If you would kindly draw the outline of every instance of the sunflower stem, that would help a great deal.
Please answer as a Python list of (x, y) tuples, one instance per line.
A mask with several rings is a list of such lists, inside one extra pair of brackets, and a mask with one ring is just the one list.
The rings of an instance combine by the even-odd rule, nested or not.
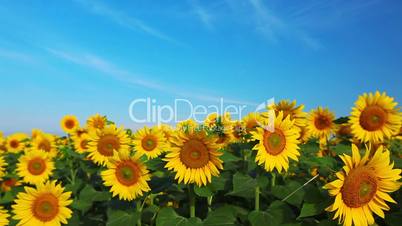
[(255, 189), (255, 210), (258, 211), (259, 211), (260, 207), (260, 187), (257, 185)]
[(275, 187), (276, 183), (276, 173), (274, 172), (272, 172), (271, 175), (272, 176), (271, 181), (271, 188)]
[(137, 222), (137, 226), (141, 226), (142, 222), (141, 221), (142, 209), (143, 207), (141, 206), (144, 206), (139, 203), (141, 202), (137, 202), (136, 205), (136, 210), (139, 214), (139, 216)]
[(195, 198), (194, 185), (192, 184), (191, 183), (188, 187), (189, 202), (189, 206), (190, 216), (191, 218), (195, 217)]
[(209, 212), (213, 209), (211, 207), (212, 205), (213, 195), (212, 195), (208, 197), (207, 197), (208, 211)]

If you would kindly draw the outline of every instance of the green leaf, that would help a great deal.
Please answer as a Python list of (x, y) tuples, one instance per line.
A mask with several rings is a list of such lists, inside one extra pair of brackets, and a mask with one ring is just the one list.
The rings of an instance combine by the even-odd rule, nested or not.
[(74, 200), (72, 207), (81, 211), (84, 213), (88, 211), (91, 207), (94, 201), (95, 202), (109, 201), (111, 197), (111, 196), (110, 192), (106, 192), (96, 191), (92, 186), (88, 185), (86, 185), (81, 191), (79, 195), (79, 198)]
[(107, 213), (108, 219), (106, 225), (107, 226), (118, 226), (131, 225), (135, 225), (137, 221), (140, 217), (140, 213), (136, 211), (128, 212), (121, 210), (115, 210), (109, 209), (108, 214)]
[(201, 220), (198, 218), (190, 218), (188, 219), (178, 215), (174, 210), (174, 209), (169, 207), (165, 207), (160, 210), (157, 216), (156, 221), (156, 225), (161, 226), (201, 226), (202, 224)]
[[(283, 185), (276, 185), (272, 190), (272, 194), (279, 199), (283, 199), (301, 186), (301, 183), (300, 183), (296, 181), (291, 181), (287, 183), (289, 184)], [(301, 189), (295, 193), (290, 197), (286, 200), (286, 202), (299, 208), (303, 200), (305, 193), (306, 192), (302, 189)]]
[(291, 221), (294, 217), (293, 213), (289, 206), (285, 203), (280, 201), (274, 201), (267, 210), (268, 211), (253, 211), (248, 215), (248, 219), (252, 226), (258, 226), (262, 225), (271, 226), (277, 226), (282, 225)]
[(227, 194), (229, 195), (247, 198), (253, 198), (254, 196), (255, 187), (257, 186), (257, 181), (253, 178), (247, 175), (238, 172), (233, 175), (233, 191)]
[(234, 225), (236, 220), (236, 211), (233, 207), (229, 206), (224, 206), (217, 209), (210, 212), (209, 212), (207, 217), (204, 221), (204, 226), (223, 226)]
[(298, 218), (308, 217), (318, 215), (322, 213), (327, 206), (328, 206), (326, 202), (321, 202), (323, 203), (304, 203), (302, 207), (300, 215), (299, 214)]
[(213, 192), (209, 186), (204, 186), (200, 187), (196, 186), (194, 188), (195, 193), (199, 196), (202, 197), (209, 197), (213, 195)]
[(222, 161), (226, 163), (228, 162), (237, 161), (241, 160), (242, 159), (238, 157), (227, 151), (224, 151), (223, 155), (220, 157)]

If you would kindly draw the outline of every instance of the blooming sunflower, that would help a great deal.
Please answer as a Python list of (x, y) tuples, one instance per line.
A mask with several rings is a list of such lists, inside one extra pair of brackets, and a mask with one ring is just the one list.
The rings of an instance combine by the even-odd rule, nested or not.
[(51, 175), (55, 167), (53, 161), (51, 161), (47, 153), (41, 150), (34, 149), (24, 154), (24, 155), (19, 158), (19, 162), (17, 164), (17, 172), (18, 176), (22, 177), (24, 182), (35, 185), (44, 183)]
[(306, 128), (308, 127), (299, 127), (300, 131), (299, 132), (299, 139), (301, 142), (302, 143), (306, 143), (310, 138), (311, 134), (310, 134), (308, 129)]
[(191, 119), (187, 119), (189, 120), (180, 121), (182, 122), (177, 123), (176, 128), (176, 130), (180, 131), (184, 131), (193, 130), (197, 128), (198, 127), (197, 123), (193, 120)]
[(114, 196), (119, 196), (119, 199), (131, 201), (132, 200), (143, 195), (143, 193), (151, 190), (148, 184), (151, 178), (149, 172), (144, 164), (139, 159), (140, 155), (130, 156), (129, 152), (122, 152), (118, 153), (116, 151), (114, 156), (110, 158), (110, 160), (107, 165), (107, 169), (101, 172), (101, 175), (105, 186), (111, 187), (110, 190)]
[(226, 113), (222, 115), (218, 115), (217, 113), (212, 113), (208, 115), (204, 122), (204, 124), (212, 133), (216, 135), (218, 139), (216, 141), (219, 146), (219, 148), (222, 148), (228, 144), (233, 140), (234, 140), (233, 135), (233, 127), (230, 113), (226, 112)]
[(0, 207), (0, 226), (7, 226), (9, 224), (9, 220), (7, 219), (11, 216), (7, 213), (9, 212), (1, 206)]
[(305, 105), (302, 105), (296, 106), (296, 102), (295, 100), (291, 102), (290, 100), (282, 100), (277, 103), (270, 105), (266, 106), (268, 110), (274, 110), (276, 115), (278, 115), (281, 110), (283, 113), (283, 117), (285, 118), (289, 115), (291, 120), (294, 120), (294, 125), (298, 127), (304, 127), (306, 124), (306, 119), (307, 113), (303, 112), (304, 106)]
[(11, 135), (6, 138), (6, 150), (12, 153), (17, 153), (21, 151), (25, 148), (24, 139), (25, 141), (28, 137), (26, 134), (22, 133), (16, 133)]
[(73, 137), (73, 138), (74, 145), (76, 152), (81, 154), (86, 152), (88, 150), (88, 146), (89, 138), (88, 134), (84, 134), (79, 137)]
[(33, 140), (36, 139), (37, 136), (43, 134), (43, 131), (39, 129), (32, 129), (31, 133), (31, 137)]
[(105, 116), (102, 116), (98, 113), (94, 115), (89, 117), (87, 121), (87, 127), (89, 130), (94, 129), (103, 129), (106, 125), (107, 120)]
[(89, 153), (88, 157), (93, 160), (96, 164), (101, 165), (105, 165), (109, 158), (113, 156), (114, 151), (121, 152), (125, 151), (129, 152), (129, 139), (126, 133), (122, 127), (118, 128), (113, 124), (103, 128), (102, 130), (95, 130), (89, 131), (88, 145), (88, 149)]
[(399, 112), (399, 108), (396, 108), (397, 104), (392, 97), (387, 96), (385, 92), (381, 93), (377, 91), (375, 94), (371, 93), (365, 93), (359, 97), (352, 109), (350, 120), (352, 132), (357, 138), (363, 142), (380, 143), (386, 138), (388, 138), (398, 133), (401, 126), (402, 116), (401, 112)]
[(74, 132), (79, 126), (79, 122), (76, 116), (72, 115), (67, 115), (63, 117), (60, 123), (63, 130), (65, 132), (70, 134)]
[(232, 140), (236, 142), (238, 142), (242, 140), (246, 132), (246, 129), (243, 122), (241, 121), (237, 121), (233, 122), (231, 133), (232, 133)]
[(333, 122), (335, 118), (335, 117), (334, 113), (333, 113), (326, 108), (319, 107), (316, 109), (312, 110), (308, 116), (307, 122), (307, 129), (308, 129), (311, 136), (321, 139), (323, 139), (327, 140), (332, 134), (335, 128), (335, 123)]
[(260, 141), (252, 149), (257, 151), (256, 162), (260, 165), (264, 165), (265, 170), (272, 171), (276, 168), (280, 173), (283, 168), (286, 172), (289, 167), (289, 158), (298, 161), (299, 151), (299, 139), (298, 141), (299, 134), (298, 129), (294, 125), (294, 121), (290, 119), (290, 115), (283, 119), (283, 114), (281, 110), (275, 118), (274, 123), (274, 131), (272, 132), (263, 128), (257, 128), (257, 130), (251, 133), (253, 139)]
[(224, 153), (217, 151), (219, 147), (216, 143), (216, 136), (208, 136), (204, 130), (189, 130), (187, 131), (177, 131), (173, 136), (171, 149), (167, 154), (164, 160), (167, 161), (166, 168), (175, 172), (176, 173), (175, 178), (180, 184), (183, 180), (184, 184), (195, 183), (199, 186), (205, 185), (211, 182), (211, 177), (220, 175), (220, 169), (223, 169), (222, 161), (219, 157)]
[(247, 134), (248, 133), (252, 132), (250, 131), (255, 131), (258, 126), (262, 123), (263, 119), (260, 113), (254, 112), (250, 112), (248, 115), (244, 116), (242, 120), (245, 126)]
[(366, 152), (362, 159), (358, 147), (352, 144), (352, 156), (344, 155), (340, 156), (345, 165), (342, 171), (335, 173), (338, 179), (325, 185), (324, 188), (329, 190), (330, 196), (335, 196), (335, 200), (333, 204), (327, 208), (327, 211), (335, 212), (334, 219), (339, 218), (339, 222), (346, 226), (351, 226), (353, 224), (357, 226), (365, 226), (375, 224), (373, 212), (384, 219), (384, 210), (390, 210), (385, 201), (396, 203), (388, 193), (398, 190), (401, 187), (399, 182), (401, 169), (393, 169), (393, 163), (390, 163), (390, 153), (381, 146), (377, 150), (372, 158), (369, 158), (370, 150), (366, 149)]
[(145, 126), (145, 127), (137, 131), (134, 135), (133, 143), (137, 152), (142, 155), (146, 155), (149, 159), (152, 159), (157, 157), (163, 153), (163, 152), (168, 150), (167, 140), (166, 139), (163, 132), (155, 126), (156, 127), (149, 128)]
[(72, 217), (72, 211), (67, 206), (73, 202), (70, 198), (72, 192), (64, 192), (64, 188), (59, 184), (54, 181), (52, 182), (49, 181), (44, 184), (38, 184), (36, 189), (26, 186), (24, 187), (25, 191), (17, 194), (17, 200), (14, 200), (16, 204), (12, 205), (13, 211), (15, 215), (13, 218), (20, 221), (17, 225), (32, 226), (42, 225), (43, 226), (50, 226), (64, 224), (68, 224), (67, 220)]
[(56, 141), (55, 136), (51, 134), (41, 133), (42, 134), (38, 134), (34, 140), (32, 142), (32, 148), (35, 149), (42, 150), (46, 152), (47, 152), (49, 157), (52, 158), (56, 156), (58, 152), (57, 151)]
[(4, 160), (3, 156), (0, 155), (0, 181), (2, 181), (2, 177), (6, 174), (6, 170), (5, 167), (7, 166), (7, 162)]

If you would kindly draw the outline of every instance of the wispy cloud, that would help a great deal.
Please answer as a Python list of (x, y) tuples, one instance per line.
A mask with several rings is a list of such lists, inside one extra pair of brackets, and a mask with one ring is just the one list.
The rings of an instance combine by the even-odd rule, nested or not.
[(206, 95), (202, 93), (198, 94), (194, 92), (187, 91), (180, 89), (182, 91), (177, 91), (174, 87), (166, 85), (153, 81), (146, 79), (142, 79), (145, 77), (150, 77), (143, 75), (134, 73), (128, 70), (121, 68), (114, 64), (100, 57), (93, 54), (77, 54), (60, 50), (48, 48), (46, 50), (53, 55), (59, 58), (72, 63), (90, 68), (108, 76), (125, 84), (143, 87), (170, 94), (177, 96), (197, 99), (197, 100), (209, 102), (217, 102), (222, 98), (227, 103), (256, 106), (258, 103), (252, 102), (232, 99), (228, 99), (223, 97), (219, 97), (214, 96)]
[(34, 57), (26, 53), (12, 50), (0, 48), (0, 57), (16, 61), (27, 63), (34, 63), (35, 61)]
[(212, 23), (213, 17), (211, 13), (207, 11), (204, 7), (203, 8), (198, 0), (190, 0), (189, 2), (195, 14), (206, 28), (211, 29), (213, 29), (213, 25)]
[(153, 27), (147, 24), (143, 21), (137, 18), (132, 17), (127, 15), (121, 11), (112, 8), (102, 3), (97, 1), (87, 0), (74, 0), (79, 3), (91, 12), (98, 15), (103, 16), (108, 18), (120, 26), (125, 27), (131, 30), (138, 31), (145, 33), (149, 35), (157, 38), (163, 40), (173, 43), (177, 45), (186, 45), (178, 41), (164, 33)]

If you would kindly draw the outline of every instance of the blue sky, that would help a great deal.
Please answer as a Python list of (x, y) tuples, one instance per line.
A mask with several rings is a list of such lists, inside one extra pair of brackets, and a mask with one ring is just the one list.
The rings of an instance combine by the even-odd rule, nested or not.
[(127, 127), (135, 128), (141, 126), (130, 121), (127, 108), (133, 99), (149, 97), (154, 98), (161, 104), (171, 104), (175, 98), (187, 98), (195, 104), (216, 104), (222, 96), (227, 104), (247, 104), (250, 108), (273, 96), (277, 100), (284, 98), (293, 99), (306, 105), (307, 110), (320, 105), (329, 107), (339, 116), (348, 114), (358, 94), (382, 89), (401, 102), (402, 68), (402, 2), (373, 0), (349, 1), (310, 0), (306, 1), (255, 0), (175, 1), (101, 1), (75, 0), (71, 1), (2, 1), (0, 8), (0, 94), (2, 98), (0, 106), (0, 129), (7, 132), (28, 131), (32, 128), (41, 128), (50, 132), (60, 132), (59, 121), (64, 114), (76, 114), (83, 123), (87, 116), (98, 112)]

